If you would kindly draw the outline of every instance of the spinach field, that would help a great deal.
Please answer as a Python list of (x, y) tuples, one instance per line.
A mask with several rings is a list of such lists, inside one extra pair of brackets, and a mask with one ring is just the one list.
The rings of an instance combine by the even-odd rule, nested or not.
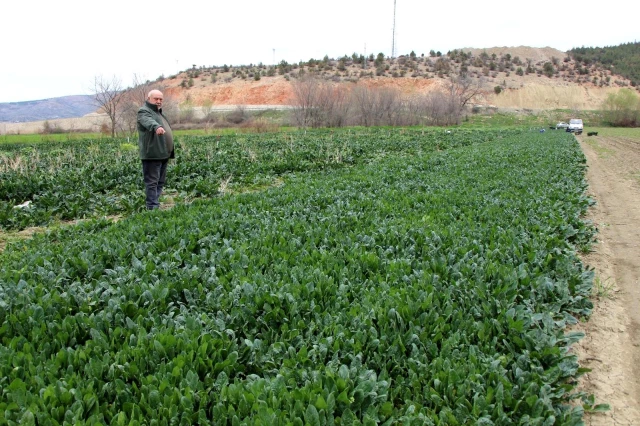
[[(581, 219), (591, 201), (585, 196), (585, 160), (574, 137), (564, 132), (533, 133), (525, 131), (354, 129), (283, 134), (188, 138), (180, 141), (181, 157), (169, 170), (169, 186), (187, 202), (165, 211), (143, 212), (141, 172), (136, 155), (117, 141), (99, 146), (92, 142), (12, 147), (1, 154), (1, 226), (11, 230), (54, 221), (119, 213), (126, 217), (117, 222), (97, 218), (74, 226), (56, 227), (27, 241), (12, 243), (0, 257), (0, 424), (34, 424), (405, 425), (582, 425), (583, 408), (575, 386), (582, 371), (568, 348), (581, 336), (566, 332), (566, 327), (589, 315), (592, 275), (578, 260), (576, 252), (588, 249), (595, 229)], [(220, 181), (230, 180), (235, 192), (220, 196)], [(33, 199), (34, 208), (16, 211), (14, 204)]]
[[(178, 200), (188, 202), (195, 199), (220, 195), (222, 182), (229, 189), (254, 190), (273, 185), (281, 176), (292, 173), (341, 168), (345, 166), (367, 163), (380, 156), (397, 155), (407, 156), (476, 143), (506, 136), (514, 131), (484, 132), (461, 131), (455, 135), (436, 131), (414, 130), (366, 129), (362, 130), (298, 132), (290, 133), (231, 135), (200, 137), (181, 137), (177, 147), (177, 160), (171, 163), (169, 174), (169, 189)], [(56, 142), (41, 144), (0, 144), (0, 229), (12, 230), (64, 221), (108, 215), (126, 215), (144, 209), (142, 174), (136, 146), (129, 144), (123, 139)], [(25, 209), (13, 208), (27, 201), (31, 204)]]

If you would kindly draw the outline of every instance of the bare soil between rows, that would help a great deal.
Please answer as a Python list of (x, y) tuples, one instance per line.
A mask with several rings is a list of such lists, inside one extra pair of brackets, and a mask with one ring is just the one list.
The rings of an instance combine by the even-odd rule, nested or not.
[(594, 311), (588, 322), (580, 324), (577, 328), (585, 332), (586, 336), (575, 348), (582, 366), (593, 370), (581, 378), (581, 388), (596, 397), (596, 403), (607, 403), (612, 408), (606, 412), (585, 415), (585, 424), (597, 426), (620, 425), (640, 425), (640, 367), (640, 312), (638, 308), (640, 294), (640, 140), (620, 137), (577, 136), (587, 160), (588, 193), (597, 202), (590, 210), (588, 218), (594, 222), (598, 229), (597, 242), (593, 247), (593, 251), (583, 258), (584, 263), (595, 271), (596, 276), (594, 286)]

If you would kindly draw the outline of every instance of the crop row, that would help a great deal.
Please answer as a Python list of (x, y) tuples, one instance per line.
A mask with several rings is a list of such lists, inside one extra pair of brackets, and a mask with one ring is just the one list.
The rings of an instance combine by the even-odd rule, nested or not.
[(581, 408), (569, 404), (580, 368), (567, 348), (578, 336), (563, 334), (564, 327), (590, 312), (589, 292), (592, 278), (576, 258), (576, 248), (588, 245), (594, 230), (580, 219), (590, 202), (584, 195), (584, 158), (573, 138), (564, 135), (525, 135), (433, 153), (379, 156), (346, 169), (293, 174), (282, 187), (178, 206), (169, 211), (142, 213), (116, 223), (99, 220), (37, 236), (30, 242), (13, 244), (0, 258), (0, 422), (36, 421), (40, 424), (195, 424), (330, 425), (580, 424)]
[[(258, 135), (253, 134), (200, 137), (182, 137), (177, 144), (177, 160), (170, 163), (167, 192), (182, 202), (219, 195), (221, 191), (245, 190), (273, 185), (279, 176), (304, 171), (332, 169), (364, 163), (383, 155), (411, 155), (491, 140), (509, 135), (515, 131), (493, 131), (481, 132), (459, 131), (445, 134), (441, 131), (414, 129), (364, 129), (360, 130), (324, 130)], [(29, 226), (45, 225), (57, 220), (71, 220), (108, 215), (125, 215), (144, 209), (144, 199), (141, 167), (136, 147), (123, 140), (82, 141), (24, 145), (0, 145), (0, 229), (22, 229)], [(25, 202), (31, 202), (27, 208), (13, 208)]]

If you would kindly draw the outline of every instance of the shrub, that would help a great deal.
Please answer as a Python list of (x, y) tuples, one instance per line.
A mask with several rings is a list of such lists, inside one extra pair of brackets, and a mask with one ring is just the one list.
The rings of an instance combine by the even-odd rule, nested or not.
[(250, 131), (254, 133), (268, 133), (275, 132), (279, 129), (278, 125), (263, 118), (259, 118), (255, 119), (250, 119), (240, 124), (239, 128), (245, 131)]
[(243, 106), (239, 106), (231, 112), (227, 114), (226, 119), (226, 121), (237, 125), (238, 124), (243, 123), (247, 118), (246, 110)]
[(384, 61), (384, 54), (379, 52), (376, 58), (374, 63), (376, 67), (383, 65)]
[(622, 89), (615, 94), (610, 94), (603, 104), (602, 108), (605, 112), (605, 120), (610, 124), (614, 126), (627, 127), (636, 127), (640, 125), (640, 99), (636, 93), (630, 89)]
[(194, 114), (195, 114), (193, 105), (189, 99), (179, 106), (179, 121), (182, 122), (192, 122), (194, 118)]
[(498, 85), (494, 87), (494, 91), (496, 94), (500, 94), (502, 91), (503, 90), (501, 86), (499, 85)]
[(52, 127), (48, 120), (45, 120), (43, 124), (43, 127), (42, 134), (48, 134), (52, 133)]
[(543, 67), (543, 73), (549, 78), (553, 76), (555, 72), (555, 69), (552, 63), (550, 62), (546, 62)]

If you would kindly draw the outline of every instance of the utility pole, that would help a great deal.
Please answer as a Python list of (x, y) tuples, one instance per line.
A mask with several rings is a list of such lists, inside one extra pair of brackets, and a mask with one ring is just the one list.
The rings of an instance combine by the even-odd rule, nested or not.
[(394, 0), (394, 4), (393, 21), (393, 28), (392, 41), (392, 45), (391, 58), (395, 58), (396, 54), (395, 47), (395, 41), (396, 21), (396, 0)]

